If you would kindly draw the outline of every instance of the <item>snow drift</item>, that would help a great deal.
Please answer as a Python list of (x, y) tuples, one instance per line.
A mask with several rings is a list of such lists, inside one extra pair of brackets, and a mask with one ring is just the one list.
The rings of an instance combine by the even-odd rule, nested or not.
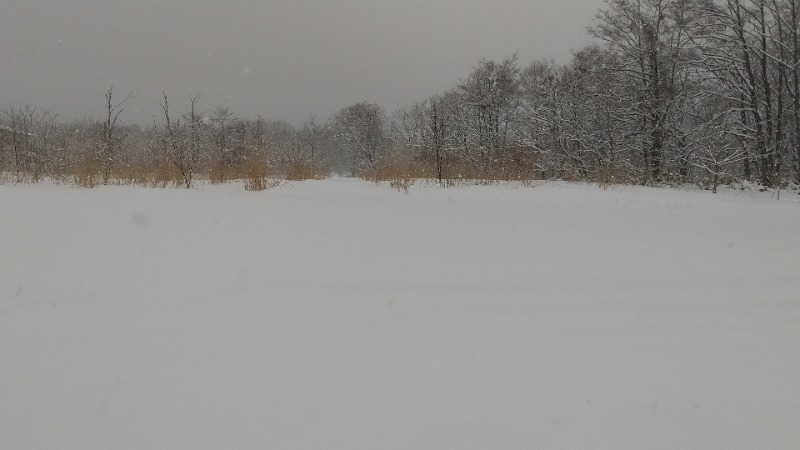
[(560, 449), (709, 449), (800, 449), (800, 206), (797, 195), (778, 200), (750, 192), (705, 193), (628, 187), (603, 190), (588, 185), (548, 184), (534, 188), (504, 186), (451, 188), (413, 187), (409, 196), (354, 179), (292, 183), (260, 193), (246, 193), (236, 186), (208, 186), (190, 191), (113, 187), (85, 190), (49, 185), (0, 187), (0, 387), (0, 439), (4, 448), (93, 448)]

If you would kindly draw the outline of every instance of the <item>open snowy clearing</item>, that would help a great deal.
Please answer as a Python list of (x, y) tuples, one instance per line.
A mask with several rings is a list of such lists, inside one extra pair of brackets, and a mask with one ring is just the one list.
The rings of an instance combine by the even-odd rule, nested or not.
[(111, 187), (87, 190), (52, 185), (0, 186), (0, 428), (0, 448), (75, 449), (141, 448), (408, 449), (798, 449), (800, 442), (800, 196), (785, 192), (780, 202), (765, 194), (727, 191), (720, 194), (628, 187), (602, 190), (590, 185), (546, 184), (532, 189), (503, 186), (450, 188), (412, 187), (410, 195), (358, 180), (332, 179), (289, 184), (259, 193), (246, 193), (238, 185), (206, 186), (191, 191)]

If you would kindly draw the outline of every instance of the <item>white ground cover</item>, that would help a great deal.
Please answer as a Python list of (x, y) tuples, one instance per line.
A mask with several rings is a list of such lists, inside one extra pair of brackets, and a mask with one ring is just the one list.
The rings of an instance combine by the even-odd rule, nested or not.
[(800, 449), (800, 196), (787, 192), (779, 202), (769, 194), (729, 191), (718, 194), (632, 187), (602, 189), (588, 185), (550, 183), (533, 188), (507, 186), (442, 188), (415, 185), (408, 195), (358, 180), (334, 179), (289, 184), (253, 194), (236, 185), (204, 186), (191, 191), (108, 187), (86, 190), (54, 185), (0, 186), (0, 448), (7, 449), (695, 449)]

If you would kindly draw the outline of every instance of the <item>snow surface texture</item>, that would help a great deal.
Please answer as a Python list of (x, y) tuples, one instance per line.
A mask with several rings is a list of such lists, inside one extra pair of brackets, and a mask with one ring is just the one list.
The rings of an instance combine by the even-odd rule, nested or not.
[(799, 449), (800, 441), (800, 198), (786, 192), (780, 202), (764, 194), (731, 191), (719, 194), (628, 187), (603, 190), (588, 185), (548, 184), (531, 189), (508, 186), (448, 188), (412, 187), (410, 195), (357, 180), (333, 179), (290, 184), (259, 193), (245, 193), (240, 186), (206, 186), (190, 191), (112, 187), (84, 190), (52, 185), (0, 186), (0, 439), (3, 449), (203, 449)]

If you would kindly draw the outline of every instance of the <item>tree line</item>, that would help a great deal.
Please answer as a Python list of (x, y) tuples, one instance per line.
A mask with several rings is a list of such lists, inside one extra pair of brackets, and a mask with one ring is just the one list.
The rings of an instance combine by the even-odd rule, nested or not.
[(199, 179), (221, 181), (246, 178), (256, 190), (271, 176), (299, 179), (321, 177), (335, 172), (382, 180), (433, 178), (444, 184), (463, 179), (496, 180), (564, 179), (612, 183), (669, 184), (696, 183), (715, 189), (722, 183), (749, 181), (773, 189), (800, 182), (800, 0), (607, 0), (590, 31), (596, 42), (575, 51), (565, 65), (542, 59), (523, 66), (516, 55), (501, 61), (483, 59), (455, 87), (387, 114), (381, 106), (363, 102), (346, 107), (323, 123), (310, 120), (298, 129), (282, 121), (238, 120), (227, 107), (200, 112), (196, 98), (190, 98), (190, 111), (177, 117), (170, 110), (166, 94), (163, 100), (164, 119), (147, 127), (117, 125), (117, 118), (126, 100), (115, 102), (112, 89), (106, 92), (106, 113), (102, 122), (59, 124), (51, 114), (28, 107), (5, 109), (0, 120), (0, 171), (18, 178), (36, 179), (49, 177), (73, 180), (82, 185), (127, 181), (135, 183), (191, 185)]

